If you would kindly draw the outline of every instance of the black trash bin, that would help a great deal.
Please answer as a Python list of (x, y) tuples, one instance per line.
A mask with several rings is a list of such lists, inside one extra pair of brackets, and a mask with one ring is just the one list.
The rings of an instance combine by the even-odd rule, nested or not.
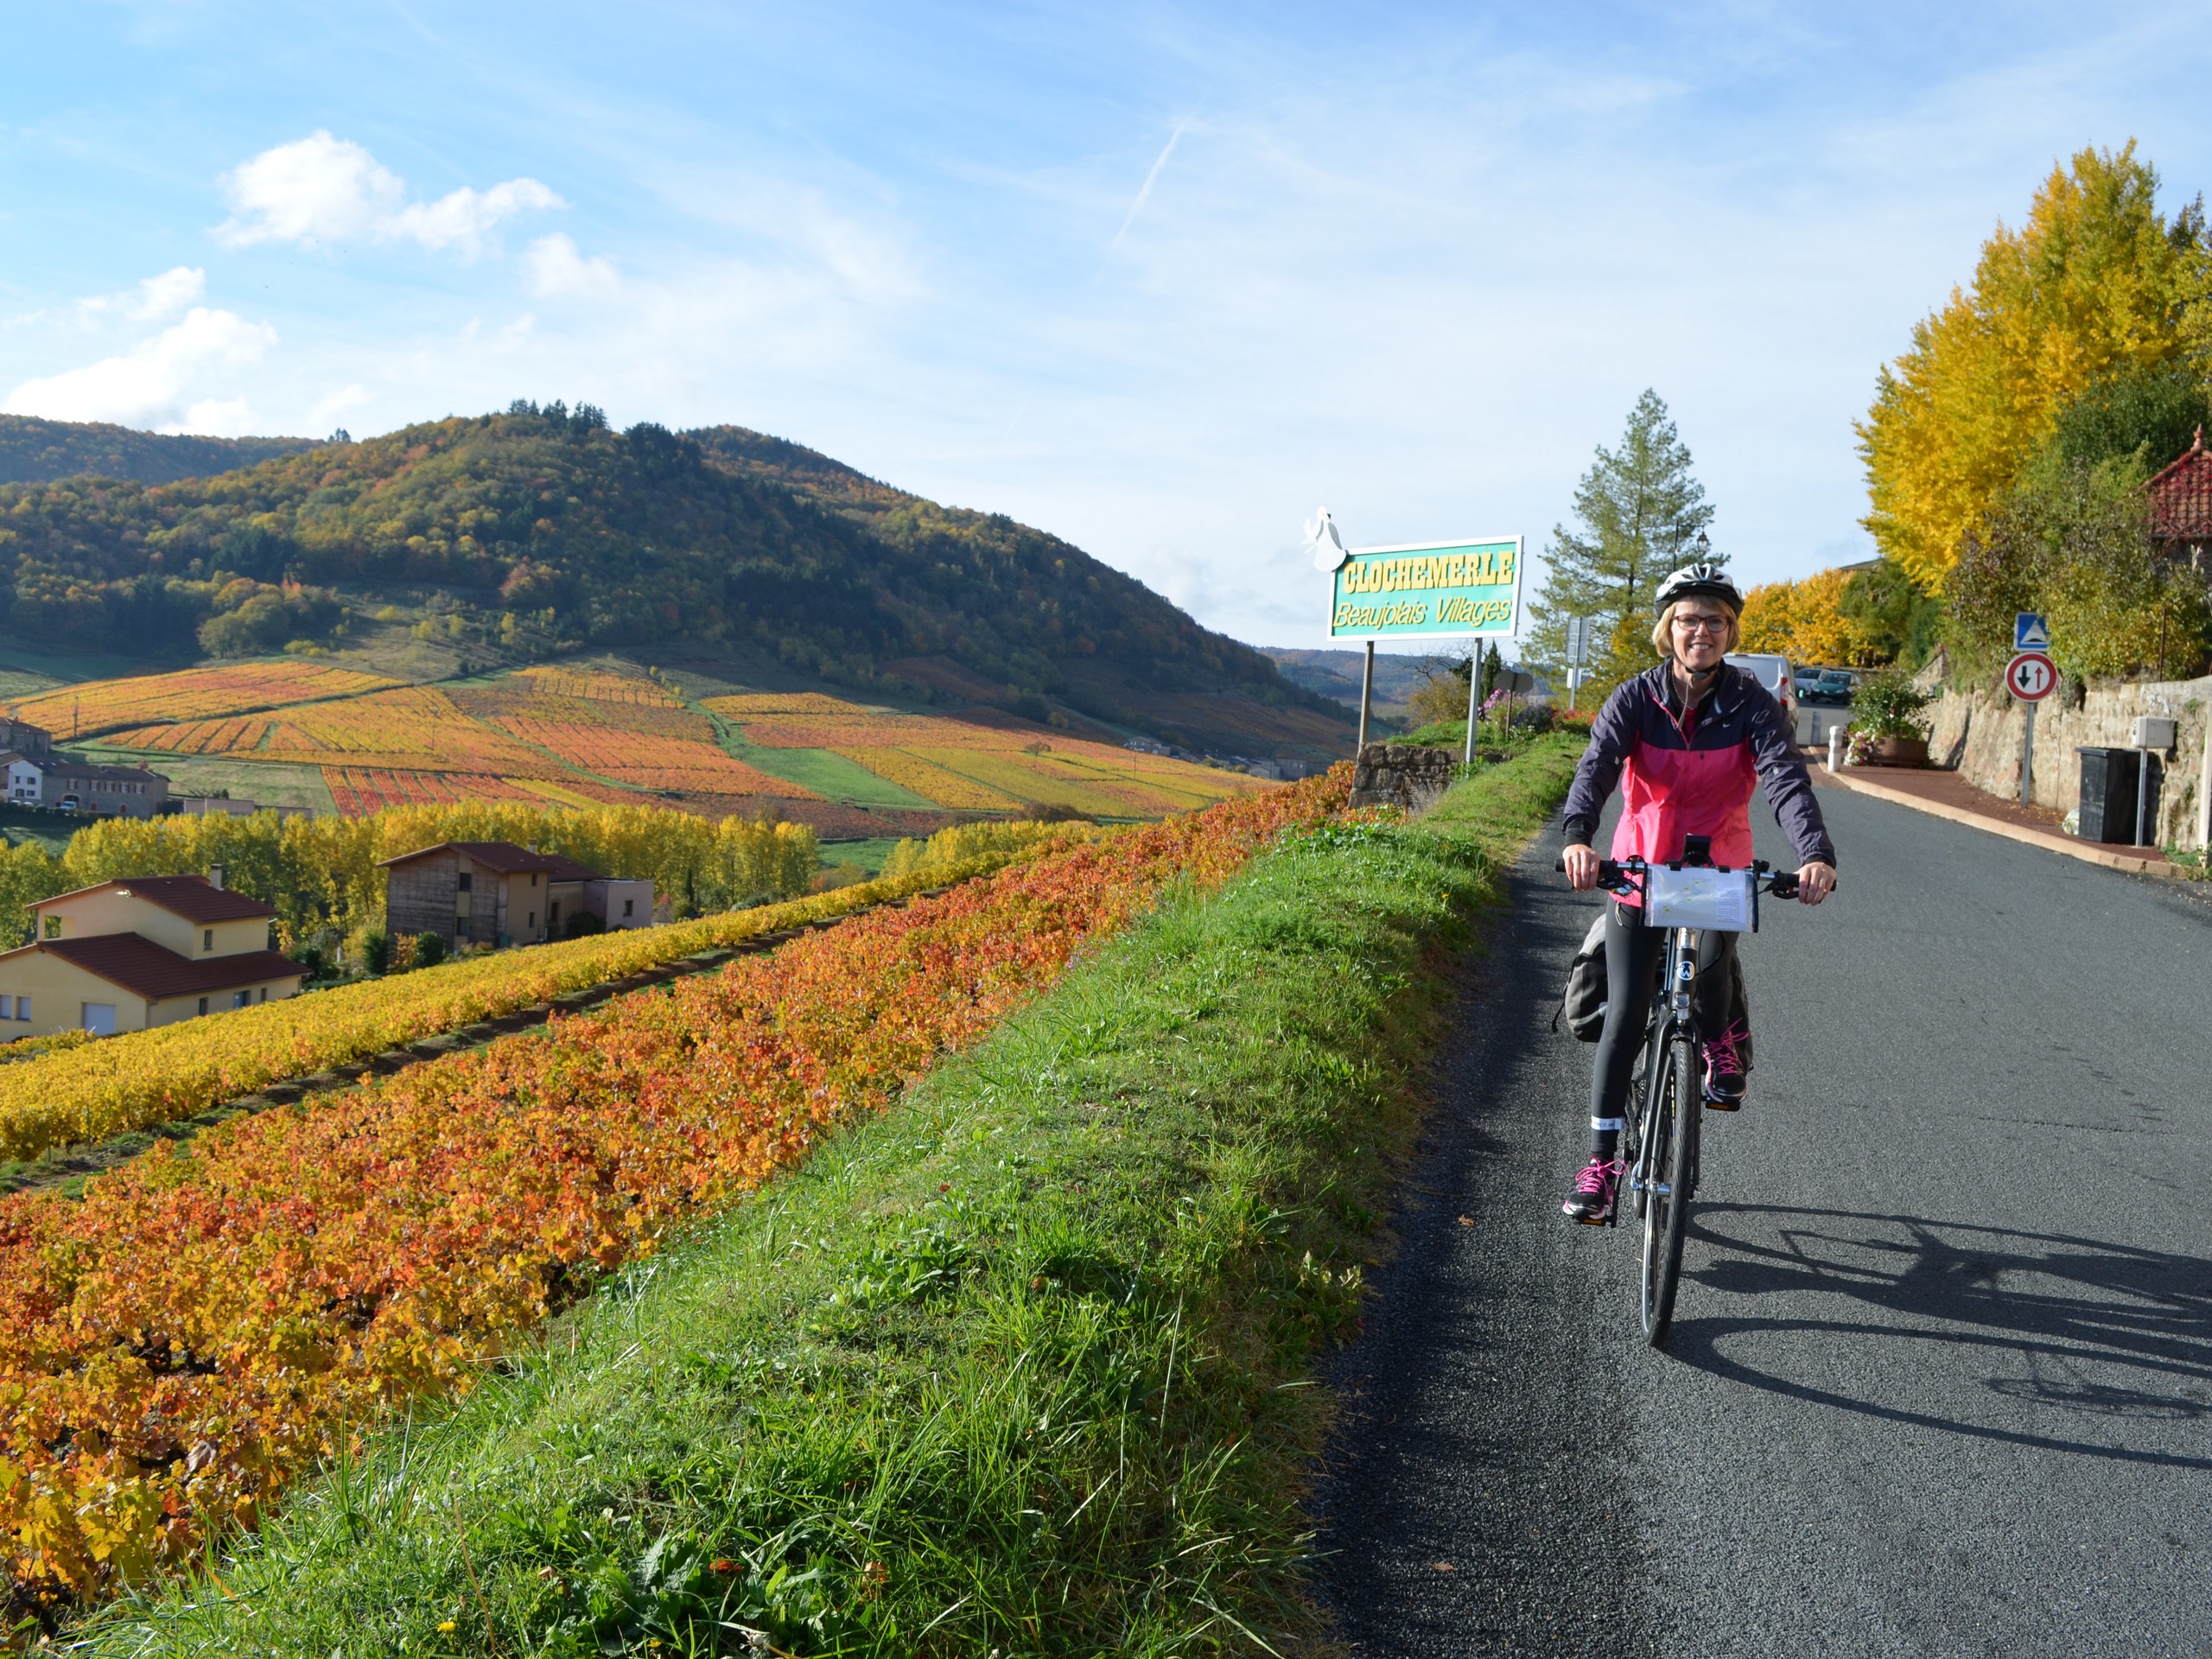
[[(2134, 844), (2136, 832), (2139, 762), (2145, 758), (2139, 751), (2124, 747), (2082, 747), (2076, 749), (2082, 763), (2077, 831), (2082, 839), (2108, 843)], [(2145, 836), (2154, 841), (2160, 778), (2157, 755), (2148, 756), (2152, 769), (2145, 811)]]

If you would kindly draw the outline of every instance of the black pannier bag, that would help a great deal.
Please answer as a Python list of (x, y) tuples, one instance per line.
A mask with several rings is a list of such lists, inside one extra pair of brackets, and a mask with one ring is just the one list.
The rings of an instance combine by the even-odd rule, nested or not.
[(1563, 1016), (1571, 1034), (1580, 1042), (1597, 1042), (1602, 1033), (1607, 1001), (1607, 966), (1605, 950), (1606, 916), (1602, 908), (1572, 961), (1560, 1004), (1553, 1019), (1552, 1028), (1555, 1033)]
[[(1571, 962), (1566, 986), (1551, 1027), (1556, 1033), (1563, 1018), (1571, 1034), (1578, 1040), (1593, 1044), (1601, 1037), (1608, 1001), (1608, 972), (1605, 950), (1606, 912), (1602, 907)], [(1748, 1035), (1748, 998), (1738, 951), (1730, 956), (1733, 1017), (1744, 1022), (1747, 1034), (1739, 1052), (1746, 1071), (1752, 1065), (1751, 1048)]]

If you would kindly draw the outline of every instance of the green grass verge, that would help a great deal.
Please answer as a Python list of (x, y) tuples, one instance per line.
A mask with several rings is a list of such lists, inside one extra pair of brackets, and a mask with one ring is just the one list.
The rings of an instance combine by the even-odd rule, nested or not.
[(275, 1655), (709, 1653), (1179, 1654), (1253, 1651), (1308, 1631), (1296, 1496), (1329, 1415), (1313, 1358), (1352, 1331), (1395, 1163), (1409, 1144), (1449, 953), (1469, 944), (1496, 889), (1497, 857), (1536, 829), (1562, 786), (1572, 756), (1557, 745), (1464, 781), (1422, 825), (1332, 827), (1270, 851), (1214, 898), (1175, 895), (985, 1041), (690, 1241), (620, 1276), (463, 1403), (373, 1435), (206, 1580), (111, 1610), (75, 1637), (92, 1654)]

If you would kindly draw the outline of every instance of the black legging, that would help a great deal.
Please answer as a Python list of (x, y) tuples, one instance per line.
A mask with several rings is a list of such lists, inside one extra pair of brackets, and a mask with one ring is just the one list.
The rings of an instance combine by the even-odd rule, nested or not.
[[(1610, 1158), (1616, 1149), (1632, 1071), (1647, 1032), (1647, 1023), (1668, 930), (1642, 926), (1639, 911), (1609, 901), (1605, 937), (1608, 999), (1604, 1026), (1594, 1056), (1591, 1096), (1592, 1151)], [(1718, 1036), (1736, 1016), (1733, 963), (1738, 935), (1708, 930), (1701, 933), (1694, 1009), (1700, 1030), (1710, 1039)]]

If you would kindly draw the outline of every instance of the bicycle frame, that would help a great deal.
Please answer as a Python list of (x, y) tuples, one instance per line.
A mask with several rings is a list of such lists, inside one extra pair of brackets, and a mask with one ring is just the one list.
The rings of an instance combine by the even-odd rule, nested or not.
[[(1675, 1039), (1684, 1036), (1695, 1046), (1702, 1043), (1696, 1022), (1694, 1004), (1697, 979), (1697, 959), (1703, 938), (1700, 930), (1677, 928), (1670, 931), (1646, 1033), (1645, 1089), (1635, 1091), (1630, 1127), (1637, 1142), (1637, 1154), (1629, 1172), (1631, 1191), (1640, 1195), (1653, 1192), (1671, 1194), (1672, 1186), (1656, 1179), (1651, 1166), (1656, 1137), (1645, 1135), (1643, 1118), (1650, 1082)], [(1686, 1120), (1694, 1125), (1696, 1114), (1692, 1112)]]

